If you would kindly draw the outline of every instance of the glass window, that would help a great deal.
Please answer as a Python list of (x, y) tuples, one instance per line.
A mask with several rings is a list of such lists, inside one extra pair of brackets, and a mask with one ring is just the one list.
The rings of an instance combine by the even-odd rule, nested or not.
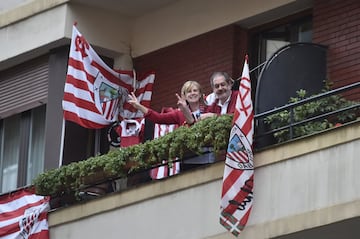
[(1, 182), (2, 180), (1, 187), (1, 191), (4, 192), (10, 191), (17, 188), (17, 174), (19, 162), (20, 148), (20, 115), (15, 115), (2, 120), (1, 137)]
[(39, 107), (31, 111), (31, 122), (29, 142), (29, 148), (27, 164), (27, 175), (26, 184), (31, 184), (33, 178), (35, 178), (38, 174), (42, 172), (44, 167), (44, 151), (45, 141), (44, 137), (45, 131), (45, 106)]
[(39, 173), (43, 171), (44, 163), (44, 148), (45, 116), (46, 106), (44, 105), (33, 109), (1, 120), (0, 133), (0, 140), (1, 144), (0, 151), (0, 175), (1, 185), (0, 192), (6, 192), (11, 191), (21, 186), (30, 185), (33, 178)]
[[(272, 56), (276, 51), (285, 46), (291, 43), (304, 42), (312, 42), (312, 17), (305, 17), (300, 19), (295, 20), (279, 25), (272, 23), (270, 27), (255, 34), (251, 42), (254, 42), (255, 44), (251, 46), (253, 50), (253, 56), (257, 56), (255, 65), (259, 66)], [(255, 73), (257, 78), (261, 70), (260, 66)]]

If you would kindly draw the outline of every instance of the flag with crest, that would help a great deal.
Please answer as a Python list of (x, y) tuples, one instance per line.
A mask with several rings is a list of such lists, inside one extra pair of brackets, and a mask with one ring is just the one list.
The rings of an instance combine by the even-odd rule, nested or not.
[(75, 122), (83, 127), (93, 129), (98, 129), (106, 127), (120, 119), (131, 119), (144, 117), (140, 112), (130, 108), (127, 101), (129, 92), (134, 92), (140, 102), (146, 106), (150, 105), (152, 90), (152, 86), (156, 75), (152, 72), (144, 74), (137, 80), (134, 71), (128, 71), (114, 70), (106, 65), (83, 36), (74, 25), (73, 27), (66, 80), (64, 91), (64, 96), (62, 104), (64, 112), (64, 119)]
[(251, 86), (248, 62), (248, 57), (246, 56), (239, 88), (232, 125), (226, 156), (223, 180), (220, 208), (220, 224), (222, 225), (235, 236), (238, 236), (245, 226), (248, 220), (253, 204), (253, 178), (254, 174), (253, 151), (254, 118), (251, 94)]

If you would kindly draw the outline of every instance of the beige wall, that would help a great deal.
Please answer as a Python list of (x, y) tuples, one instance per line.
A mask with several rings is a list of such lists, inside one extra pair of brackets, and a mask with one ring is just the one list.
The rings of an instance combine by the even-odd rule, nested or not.
[[(0, 57), (0, 70), (40, 55), (58, 46), (68, 44), (73, 23), (77, 22), (80, 31), (95, 48), (99, 54), (115, 58), (116, 64), (121, 65), (131, 65), (131, 57), (135, 57), (158, 49), (229, 24), (249, 19), (258, 14), (262, 13), (262, 17), (257, 17), (257, 21), (252, 21), (253, 26), (258, 21), (269, 21), (295, 11), (301, 11), (303, 7), (308, 6), (308, 0), (297, 1), (291, 0), (273, 0), (269, 1), (253, 0), (240, 1), (234, 0), (199, 0), (195, 1), (189, 0), (174, 1), (174, 3), (136, 18), (122, 16), (114, 10), (108, 10), (80, 5), (73, 1), (61, 0), (34, 0), (27, 4), (7, 12), (0, 13), (0, 44), (2, 53)], [(284, 8), (281, 13), (275, 14), (274, 9)], [(297, 2), (303, 3), (300, 7)]]
[(191, 0), (178, 1), (167, 7), (140, 17), (135, 20), (132, 37), (132, 44), (134, 51), (132, 56), (138, 56), (192, 37), (245, 19), (250, 17), (290, 3), (295, 1), (289, 0), (273, 0), (269, 1), (257, 0), (245, 0), (241, 1), (235, 0), (199, 0), (195, 1)]

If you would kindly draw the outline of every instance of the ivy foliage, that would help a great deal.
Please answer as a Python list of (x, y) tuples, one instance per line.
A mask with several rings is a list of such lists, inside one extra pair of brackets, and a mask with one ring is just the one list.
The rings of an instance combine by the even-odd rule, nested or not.
[(224, 116), (213, 117), (203, 120), (190, 127), (183, 126), (162, 137), (139, 144), (124, 148), (119, 148), (109, 151), (107, 154), (91, 157), (86, 160), (75, 162), (53, 169), (44, 172), (38, 175), (33, 181), (37, 194), (42, 195), (58, 196), (75, 192), (75, 195), (86, 183), (86, 179), (99, 173), (100, 172), (106, 179), (126, 177), (130, 173), (136, 172), (144, 169), (148, 169), (157, 164), (161, 163), (163, 159), (171, 159), (177, 157), (181, 159), (190, 154), (202, 154), (202, 147), (213, 146), (215, 154), (220, 151), (226, 149), (230, 134), (232, 115), (222, 115)]

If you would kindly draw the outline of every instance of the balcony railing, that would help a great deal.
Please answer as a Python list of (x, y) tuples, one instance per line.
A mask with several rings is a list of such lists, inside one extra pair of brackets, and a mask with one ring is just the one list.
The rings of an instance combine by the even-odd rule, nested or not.
[[(312, 122), (318, 122), (325, 119), (330, 121), (336, 121), (337, 116), (343, 115), (345, 112), (352, 115), (341, 121), (340, 124), (352, 121), (360, 116), (360, 94), (359, 92), (360, 82), (358, 82), (335, 89), (294, 102), (265, 112), (260, 113), (255, 116), (256, 131), (255, 136), (255, 143), (256, 149), (260, 149), (272, 145), (276, 143), (274, 136), (276, 133), (281, 132), (287, 133), (287, 140), (291, 140), (300, 136), (308, 135), (305, 133), (302, 135), (298, 135), (294, 134), (294, 130), (296, 127), (303, 126)], [(313, 113), (311, 117), (304, 117), (300, 120), (295, 120), (295, 112), (301, 107), (330, 97), (332, 96), (337, 96), (337, 98), (335, 99), (344, 100), (348, 103), (338, 108), (329, 110), (323, 109), (317, 114)], [(287, 119), (287, 123), (275, 128), (268, 125), (265, 123), (267, 117), (277, 114), (279, 115), (282, 112), (286, 112), (288, 117)], [(356, 92), (352, 94), (354, 100), (348, 101), (339, 95), (345, 92), (349, 95), (350, 91)], [(309, 108), (306, 110), (310, 111), (313, 109)]]

